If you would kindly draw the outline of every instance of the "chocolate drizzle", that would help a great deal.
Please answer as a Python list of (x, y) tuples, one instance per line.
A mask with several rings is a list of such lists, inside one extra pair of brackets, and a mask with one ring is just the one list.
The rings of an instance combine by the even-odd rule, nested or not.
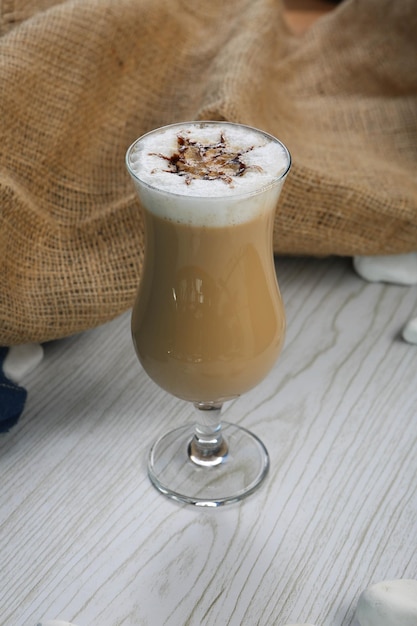
[(170, 156), (159, 154), (155, 155), (169, 162), (169, 169), (164, 171), (185, 177), (185, 183), (189, 185), (193, 179), (208, 180), (221, 180), (232, 186), (233, 177), (241, 177), (250, 169), (262, 169), (257, 166), (249, 166), (240, 158), (245, 154), (253, 150), (254, 146), (242, 151), (237, 151), (228, 147), (225, 136), (221, 132), (220, 139), (217, 143), (207, 144), (192, 140), (188, 137), (181, 135), (177, 135), (177, 151)]

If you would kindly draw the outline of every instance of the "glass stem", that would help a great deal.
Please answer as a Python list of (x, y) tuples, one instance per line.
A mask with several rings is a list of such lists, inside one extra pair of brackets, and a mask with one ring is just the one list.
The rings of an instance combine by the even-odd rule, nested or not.
[(195, 403), (194, 406), (197, 411), (197, 419), (195, 427), (194, 436), (189, 445), (188, 452), (190, 460), (196, 464), (205, 467), (216, 466), (224, 462), (228, 453), (228, 446), (222, 434), (220, 414), (222, 407), (222, 403)]

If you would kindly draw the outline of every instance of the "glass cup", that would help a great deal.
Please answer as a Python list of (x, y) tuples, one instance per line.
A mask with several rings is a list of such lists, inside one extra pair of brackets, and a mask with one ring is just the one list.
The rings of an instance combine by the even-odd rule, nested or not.
[[(126, 163), (141, 203), (145, 226), (145, 259), (139, 287), (132, 314), (132, 337), (139, 361), (152, 380), (168, 393), (191, 403), (195, 408), (195, 422), (172, 430), (157, 440), (150, 451), (148, 469), (150, 480), (160, 492), (179, 501), (201, 506), (217, 506), (238, 501), (252, 493), (261, 483), (269, 470), (268, 452), (258, 437), (241, 426), (222, 421), (220, 416), (223, 403), (236, 398), (258, 384), (272, 368), (281, 350), (285, 332), (285, 313), (276, 277), (272, 249), (272, 237), (275, 211), (280, 192), (291, 163), (290, 154), (283, 144), (272, 136), (252, 128), (225, 122), (187, 122), (154, 130), (135, 141), (127, 151)], [(220, 126), (225, 135), (237, 126), (257, 135), (261, 141), (278, 143), (284, 156), (284, 166), (266, 185), (261, 179), (247, 192), (230, 192), (230, 178), (224, 175), (224, 194), (189, 195), (188, 186), (194, 185), (193, 174), (182, 171), (183, 191), (160, 188), (158, 182), (145, 181), (136, 165), (136, 156), (145, 138), (170, 128), (177, 130), (179, 139), (189, 129), (208, 129), (211, 125)], [(174, 157), (166, 167), (173, 174)], [(239, 165), (236, 176), (245, 175)]]

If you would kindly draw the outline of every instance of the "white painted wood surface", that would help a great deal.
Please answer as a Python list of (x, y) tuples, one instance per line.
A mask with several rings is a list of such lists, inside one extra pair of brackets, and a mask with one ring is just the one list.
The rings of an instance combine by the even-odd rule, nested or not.
[(417, 288), (364, 283), (352, 270), (350, 259), (284, 259), (277, 260), (279, 279), (287, 309), (288, 331), (284, 351), (274, 370), (259, 387), (228, 406), (227, 418), (255, 431), (269, 447), (272, 467), (263, 489), (245, 501), (216, 510), (204, 510), (174, 503), (156, 492), (146, 477), (146, 455), (153, 438), (193, 417), (189, 407), (158, 389), (141, 370), (130, 341), (129, 314), (84, 334), (47, 344), (43, 361), (24, 381), (29, 393), (26, 409), (17, 427), (0, 438), (1, 499), (0, 504), (0, 625), (5, 626), (34, 626), (42, 619), (63, 619), (81, 626), (283, 625), (290, 622), (309, 622), (322, 626), (353, 626), (356, 602), (361, 591), (370, 584), (386, 579), (417, 577), (417, 348), (400, 340), (402, 325), (417, 312)]

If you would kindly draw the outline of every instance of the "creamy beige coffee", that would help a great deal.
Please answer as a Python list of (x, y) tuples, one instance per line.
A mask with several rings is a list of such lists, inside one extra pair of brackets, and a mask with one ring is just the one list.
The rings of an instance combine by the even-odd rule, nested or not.
[(128, 150), (127, 163), (135, 183), (143, 206), (146, 229), (146, 259), (140, 286), (132, 315), (132, 334), (138, 357), (149, 376), (161, 387), (180, 398), (194, 402), (220, 401), (238, 396), (260, 382), (272, 367), (282, 347), (285, 328), (285, 314), (276, 279), (272, 255), (272, 233), (274, 213), (283, 180), (290, 164), (288, 152), (276, 139), (248, 127), (224, 123), (190, 123), (167, 127), (146, 135)]

